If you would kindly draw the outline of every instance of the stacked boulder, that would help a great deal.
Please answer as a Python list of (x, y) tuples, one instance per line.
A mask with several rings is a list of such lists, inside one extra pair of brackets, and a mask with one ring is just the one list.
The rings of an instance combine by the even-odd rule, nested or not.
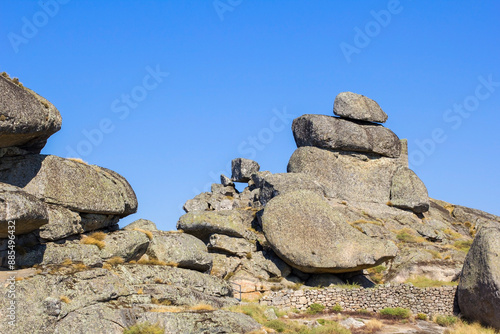
[[(220, 309), (237, 303), (232, 288), (227, 282), (207, 274), (212, 269), (212, 257), (203, 241), (191, 235), (175, 231), (167, 232), (158, 230), (153, 222), (140, 219), (121, 229), (117, 226), (119, 219), (136, 212), (138, 204), (135, 193), (125, 178), (113, 171), (78, 160), (39, 154), (49, 137), (61, 128), (61, 117), (57, 109), (49, 102), (4, 73), (0, 77), (0, 260), (0, 283), (8, 285), (5, 279), (15, 275), (15, 285), (17, 316), (15, 323), (10, 324), (7, 315), (1, 319), (0, 333), (123, 333), (124, 329), (139, 323), (155, 323), (169, 333), (204, 333), (208, 331), (230, 333), (246, 333), (262, 327), (248, 316)], [(10, 305), (12, 301), (7, 293), (1, 293), (0, 305)], [(15, 259), (10, 255), (14, 249)]]
[[(58, 110), (49, 102), (34, 92), (24, 87), (16, 80), (11, 80), (7, 75), (1, 75), (0, 80), (0, 202), (0, 250), (2, 261), (1, 266), (7, 267), (7, 242), (9, 233), (17, 236), (17, 246), (24, 251), (17, 253), (16, 266), (31, 266), (35, 264), (55, 264), (60, 257), (55, 250), (58, 243), (67, 242), (66, 253), (71, 260), (85, 262), (92, 265), (101, 262), (100, 252), (89, 245), (80, 244), (77, 240), (83, 234), (97, 230), (115, 230), (119, 219), (136, 212), (138, 203), (135, 194), (128, 182), (116, 172), (100, 167), (87, 164), (77, 159), (66, 159), (51, 155), (43, 155), (39, 154), (49, 137), (61, 128), (61, 117)], [(135, 232), (133, 237), (136, 248), (143, 249), (147, 242), (144, 234)]]
[[(185, 213), (178, 221), (177, 228), (205, 242), (213, 258), (212, 275), (225, 279), (241, 290), (244, 298), (259, 298), (265, 292), (301, 285), (322, 286), (351, 282), (369, 286), (381, 281), (402, 283), (413, 276), (423, 276), (436, 280), (450, 281), (458, 278), (467, 250), (456, 245), (469, 243), (478, 227), (492, 219), (500, 223), (500, 218), (477, 210), (462, 207), (429, 198), (425, 185), (408, 166), (406, 140), (401, 140), (390, 130), (381, 125), (388, 117), (376, 102), (362, 95), (347, 92), (338, 94), (334, 103), (334, 116), (318, 115), (304, 115), (294, 120), (292, 128), (297, 147), (288, 164), (288, 172), (274, 174), (268, 171), (261, 171), (258, 162), (242, 158), (232, 160), (232, 177), (221, 175), (221, 184), (213, 184), (210, 192), (201, 193), (184, 204)], [(241, 192), (236, 189), (235, 183), (246, 183), (247, 187)]]
[(288, 172), (310, 174), (324, 186), (327, 197), (364, 202), (389, 203), (393, 206), (421, 213), (429, 210), (429, 200), (425, 184), (407, 167), (407, 156), (402, 150), (402, 145), (398, 137), (390, 130), (377, 123), (384, 123), (388, 117), (376, 102), (364, 96), (349, 92), (338, 94), (334, 103), (334, 112), (338, 117), (319, 115), (304, 115), (294, 120), (292, 128), (297, 147), (288, 164)]

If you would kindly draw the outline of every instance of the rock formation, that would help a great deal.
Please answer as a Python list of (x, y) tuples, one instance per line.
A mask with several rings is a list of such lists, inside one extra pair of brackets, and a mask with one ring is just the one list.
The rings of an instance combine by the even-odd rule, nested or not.
[[(185, 213), (177, 222), (178, 231), (160, 231), (152, 221), (140, 219), (120, 230), (118, 220), (135, 212), (138, 204), (133, 189), (124, 178), (115, 172), (77, 160), (39, 154), (47, 139), (61, 127), (61, 118), (56, 108), (48, 101), (4, 75), (0, 79), (0, 266), (5, 269), (12, 265), (22, 274), (16, 282), (18, 317), (16, 331), (26, 333), (122, 333), (124, 328), (143, 322), (158, 323), (168, 332), (189, 333), (245, 333), (259, 329), (260, 325), (248, 316), (227, 311), (225, 307), (238, 303), (236, 298), (259, 299), (264, 293), (301, 285), (322, 286), (347, 282), (368, 286), (381, 282), (402, 282), (415, 275), (446, 281), (456, 280), (465, 261), (460, 289), (462, 308), (472, 308), (463, 300), (484, 292), (476, 302), (498, 304), (498, 278), (495, 273), (494, 246), (500, 217), (476, 210), (429, 198), (424, 183), (408, 167), (406, 142), (380, 124), (387, 120), (387, 115), (376, 102), (361, 95), (348, 92), (339, 94), (334, 103), (334, 115), (304, 115), (294, 120), (292, 128), (297, 148), (289, 160), (287, 173), (262, 172), (257, 162), (241, 158), (232, 160), (232, 177), (221, 175), (221, 183), (187, 201), (184, 206)], [(11, 235), (16, 235), (16, 260), (7, 257)], [(488, 312), (483, 312), (486, 318), (464, 311), (470, 317), (494, 325)], [(474, 261), (480, 261), (487, 276), (478, 277)], [(468, 248), (477, 229), (479, 234), (466, 260)], [(8, 304), (7, 294), (0, 294), (0, 305)], [(237, 182), (248, 184), (241, 193), (235, 186)], [(2, 323), (0, 333), (11, 333), (10, 328)], [(13, 232), (8, 225), (14, 221), (16, 228)]]
[[(370, 280), (401, 283), (414, 276), (424, 276), (434, 280), (451, 281), (457, 278), (476, 229), (491, 220), (500, 222), (500, 218), (480, 211), (429, 198), (424, 184), (408, 166), (406, 140), (400, 140), (393, 132), (379, 124), (387, 121), (387, 116), (375, 101), (354, 93), (340, 93), (335, 100), (334, 112), (338, 117), (322, 115), (304, 115), (293, 121), (292, 129), (298, 147), (288, 162), (288, 173), (273, 174), (267, 171), (260, 171), (259, 163), (239, 158), (232, 161), (232, 178), (221, 175), (221, 184), (213, 184), (210, 192), (200, 194), (184, 203), (186, 214), (179, 219), (177, 227), (205, 242), (214, 259), (211, 274), (241, 286), (244, 298), (258, 298), (267, 291), (287, 288), (297, 284), (324, 285), (326, 274), (330, 282), (356, 282), (364, 286), (374, 285)], [(248, 185), (242, 192), (237, 191), (233, 182), (244, 182)]]
[[(260, 325), (248, 316), (220, 309), (237, 303), (231, 286), (225, 281), (207, 274), (212, 267), (212, 255), (208, 253), (206, 244), (188, 233), (158, 231), (154, 222), (139, 220), (122, 229), (118, 226), (119, 219), (136, 212), (138, 204), (134, 191), (125, 178), (113, 171), (77, 160), (39, 154), (47, 139), (61, 127), (61, 116), (55, 107), (46, 100), (4, 74), (0, 78), (0, 265), (4, 269), (15, 269), (20, 276), (15, 281), (17, 319), (14, 327), (8, 324), (2, 307), (0, 333), (122, 333), (123, 329), (142, 322), (156, 323), (170, 333), (240, 332), (244, 333), (259, 329)], [(2, 292), (0, 299), (0, 305), (9, 305), (10, 297)], [(13, 271), (0, 271), (1, 284)], [(15, 259), (8, 256), (10, 250), (15, 235)]]

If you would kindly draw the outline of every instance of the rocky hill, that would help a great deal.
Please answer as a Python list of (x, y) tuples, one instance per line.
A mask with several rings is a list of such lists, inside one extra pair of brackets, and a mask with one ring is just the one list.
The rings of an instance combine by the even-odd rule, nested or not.
[[(288, 173), (274, 174), (261, 170), (257, 162), (241, 158), (233, 159), (231, 178), (221, 174), (221, 183), (185, 202), (186, 214), (179, 218), (176, 231), (159, 231), (153, 222), (140, 220), (120, 229), (117, 221), (137, 210), (137, 200), (133, 189), (123, 177), (113, 171), (77, 160), (39, 154), (48, 138), (61, 128), (61, 117), (54, 105), (4, 74), (0, 79), (0, 260), (5, 291), (0, 297), (0, 305), (15, 305), (15, 320), (9, 324), (10, 309), (0, 307), (1, 333), (122, 333), (125, 328), (144, 322), (157, 323), (168, 333), (244, 333), (259, 329), (260, 325), (248, 316), (227, 311), (225, 307), (237, 304), (239, 299), (259, 299), (268, 292), (304, 285), (313, 287), (344, 283), (356, 283), (366, 287), (383, 282), (403, 282), (414, 276), (449, 282), (462, 277), (460, 289), (472, 296), (488, 292), (486, 300), (494, 303), (499, 281), (496, 271), (489, 268), (491, 248), (498, 252), (494, 239), (490, 244), (476, 240), (472, 247), (477, 251), (467, 254), (476, 233), (499, 227), (500, 217), (480, 211), (429, 198), (424, 184), (408, 166), (407, 143), (381, 124), (387, 120), (387, 115), (374, 100), (354, 93), (339, 93), (334, 102), (334, 116), (304, 115), (294, 120), (292, 130), (298, 148), (288, 162)], [(474, 260), (480, 257), (491, 277), (486, 290), (480, 284)], [(234, 183), (246, 183), (246, 188), (239, 193)]]

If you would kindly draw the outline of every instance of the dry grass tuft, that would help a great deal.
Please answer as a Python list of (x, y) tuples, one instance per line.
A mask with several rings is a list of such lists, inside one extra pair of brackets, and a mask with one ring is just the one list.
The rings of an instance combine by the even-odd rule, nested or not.
[(106, 261), (106, 264), (109, 264), (111, 266), (115, 266), (121, 264), (122, 264), (126, 261), (121, 257), (115, 256)]
[(65, 303), (67, 304), (71, 302), (71, 299), (68, 297), (64, 295), (61, 295), (60, 297), (60, 301)]
[(61, 265), (66, 266), (72, 265), (73, 263), (71, 259), (67, 258), (65, 259), (64, 259), (62, 263), (61, 264)]
[[(67, 158), (67, 160), (69, 160), (83, 164), (87, 165), (89, 164), (80, 158)], [(48, 107), (48, 106), (49, 105), (45, 106)]]
[(213, 311), (214, 309), (214, 307), (210, 305), (206, 304), (200, 304), (190, 307), (190, 310), (193, 311), (197, 311), (201, 312), (204, 311)]
[(149, 231), (142, 229), (138, 228), (134, 228), (133, 230), (138, 231), (143, 233), (147, 236), (149, 240), (152, 240), (153, 239), (153, 235), (151, 231)]
[(103, 240), (106, 238), (106, 234), (103, 232), (95, 232), (88, 236), (85, 236), (81, 241), (81, 243), (86, 244), (94, 245), (98, 247), (98, 248), (102, 250), (105, 246), (105, 242)]
[(498, 334), (499, 332), (494, 329), (481, 326), (479, 323), (474, 323), (470, 324), (463, 321), (458, 321), (454, 326), (445, 330), (445, 334)]
[(141, 295), (145, 292), (143, 292), (143, 288), (140, 288), (137, 292), (137, 294)]
[(364, 331), (367, 333), (375, 333), (381, 329), (383, 325), (384, 324), (380, 321), (376, 319), (371, 319), (365, 323), (365, 326)]

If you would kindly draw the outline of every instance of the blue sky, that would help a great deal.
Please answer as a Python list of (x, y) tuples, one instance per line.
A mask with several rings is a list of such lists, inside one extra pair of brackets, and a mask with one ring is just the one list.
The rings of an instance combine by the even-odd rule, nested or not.
[(122, 226), (138, 218), (151, 219), (163, 230), (174, 229), (183, 203), (216, 182), (222, 171), (230, 177), (229, 162), (236, 157), (252, 158), (259, 162), (263, 171), (285, 172), (289, 158), (296, 148), (290, 128), (292, 119), (306, 113), (331, 115), (334, 98), (341, 91), (351, 91), (365, 95), (377, 101), (390, 117), (385, 126), (409, 141), (411, 166), (425, 183), (431, 197), (484, 210), (499, 215), (500, 181), (499, 173), (500, 125), (500, 3), (493, 1), (259, 1), (255, 0), (177, 1), (101, 1), (61, 0), (28, 1), (0, 1), (0, 46), (1, 68), (52, 102), (62, 112), (63, 129), (51, 138), (42, 153), (67, 157), (75, 155), (90, 163), (113, 169), (126, 177), (136, 192), (139, 202), (139, 213), (121, 220)]

